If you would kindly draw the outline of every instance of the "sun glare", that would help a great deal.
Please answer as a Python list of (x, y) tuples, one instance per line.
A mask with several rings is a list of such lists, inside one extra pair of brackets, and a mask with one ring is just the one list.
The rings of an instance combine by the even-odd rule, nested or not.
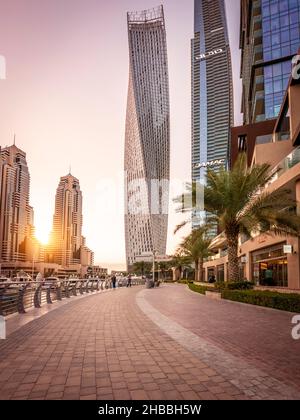
[(49, 237), (50, 233), (48, 230), (48, 229), (40, 227), (41, 228), (36, 228), (36, 237), (41, 244), (46, 245), (47, 245), (49, 241)]

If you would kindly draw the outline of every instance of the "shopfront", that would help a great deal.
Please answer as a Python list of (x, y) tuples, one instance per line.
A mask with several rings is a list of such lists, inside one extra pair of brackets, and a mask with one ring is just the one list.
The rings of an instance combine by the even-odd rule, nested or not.
[(265, 286), (288, 287), (288, 265), (287, 256), (284, 252), (284, 248), (285, 242), (271, 247), (259, 250), (252, 253), (252, 259), (253, 279), (255, 283), (260, 285)]
[(208, 267), (207, 274), (207, 282), (212, 283), (216, 281), (216, 277), (215, 268), (213, 267), (209, 268)]
[(239, 260), (239, 279), (240, 281), (244, 281), (247, 280), (246, 270), (247, 258), (246, 256), (242, 256)]
[(224, 264), (217, 266), (217, 281), (220, 282), (224, 282), (225, 280), (225, 271)]

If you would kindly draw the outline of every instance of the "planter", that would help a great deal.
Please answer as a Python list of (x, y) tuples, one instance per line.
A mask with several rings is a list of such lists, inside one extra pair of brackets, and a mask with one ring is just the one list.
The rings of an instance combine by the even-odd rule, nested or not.
[(222, 300), (222, 294), (218, 292), (208, 291), (207, 290), (205, 296), (213, 300)]

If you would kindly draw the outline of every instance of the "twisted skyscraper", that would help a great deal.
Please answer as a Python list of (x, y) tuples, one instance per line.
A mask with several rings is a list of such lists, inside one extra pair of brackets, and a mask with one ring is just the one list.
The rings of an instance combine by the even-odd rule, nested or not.
[(125, 162), (125, 226), (127, 265), (132, 266), (136, 260), (137, 256), (155, 251), (159, 254), (165, 255), (167, 239), (170, 166), (170, 124), (168, 67), (166, 35), (163, 6), (157, 8), (140, 12), (128, 13), (129, 57), (129, 84), (126, 123)]

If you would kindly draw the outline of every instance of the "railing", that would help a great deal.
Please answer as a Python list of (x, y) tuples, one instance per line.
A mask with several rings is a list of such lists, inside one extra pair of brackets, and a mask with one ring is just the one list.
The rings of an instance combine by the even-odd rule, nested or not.
[(266, 186), (266, 188), (279, 179), (282, 175), (295, 166), (299, 163), (300, 163), (300, 147), (297, 147), (297, 148), (280, 162), (273, 170), (274, 176)]
[[(74, 296), (79, 296), (85, 294), (93, 293), (113, 288), (112, 283), (110, 279), (86, 279), (82, 280), (76, 279), (64, 280), (55, 282), (51, 281), (29, 282), (12, 281), (6, 282), (0, 282), (0, 316), (7, 316), (16, 313), (25, 314), (29, 308), (40, 308), (45, 305), (50, 305), (57, 301), (64, 299), (69, 299)], [(145, 280), (139, 279), (132, 279), (132, 286), (145, 285)], [(119, 287), (127, 285), (124, 280), (121, 285), (119, 281)]]

